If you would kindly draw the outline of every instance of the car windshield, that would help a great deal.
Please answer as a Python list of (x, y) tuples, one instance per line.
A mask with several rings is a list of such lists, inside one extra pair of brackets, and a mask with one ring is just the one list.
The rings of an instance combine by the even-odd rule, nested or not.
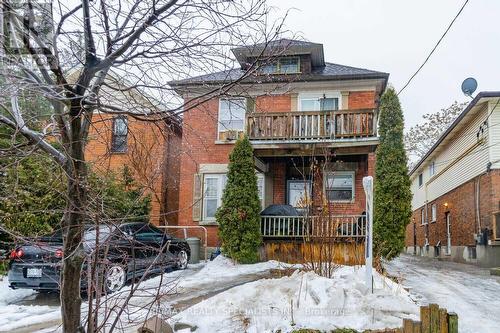
[(97, 239), (100, 245), (101, 244), (105, 242), (115, 228), (111, 226), (107, 225), (102, 225), (97, 228), (92, 228), (88, 230), (85, 231), (83, 239), (85, 245), (89, 246), (90, 247), (94, 247)]

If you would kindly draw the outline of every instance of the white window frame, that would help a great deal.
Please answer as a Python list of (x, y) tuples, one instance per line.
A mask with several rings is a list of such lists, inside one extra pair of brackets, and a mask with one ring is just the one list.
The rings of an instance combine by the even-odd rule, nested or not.
[[(219, 98), (218, 115), (217, 121), (218, 125), (217, 139), (221, 139), (219, 138), (221, 132), (227, 132), (231, 131), (244, 132), (245, 130), (246, 122), (247, 102), (246, 98), (242, 97), (230, 97), (226, 98)], [(240, 130), (232, 129), (228, 129), (221, 124), (221, 105), (222, 101), (231, 101), (233, 100), (237, 100), (242, 101), (242, 105), (244, 105), (243, 124), (243, 128)]]
[(436, 203), (433, 203), (431, 206), (431, 222), (436, 222), (437, 220), (437, 208)]
[[(318, 100), (322, 98), (337, 98), (338, 102), (338, 110), (340, 110), (342, 105), (342, 94), (338, 91), (316, 91), (314, 92), (302, 92), (298, 94), (297, 103), (298, 103), (297, 108), (298, 111), (304, 111), (302, 108), (302, 100)], [(311, 112), (320, 111), (319, 109), (317, 110), (307, 110)]]
[(423, 176), (423, 172), (419, 173), (417, 177), (419, 178), (417, 180), (419, 188), (421, 188), (423, 186), (424, 180)]
[(430, 177), (434, 176), (436, 173), (436, 169), (435, 160), (433, 160), (429, 165), (429, 173)]
[(207, 198), (206, 193), (207, 189), (206, 188), (206, 179), (217, 179), (217, 208), (220, 207), (222, 200), (222, 196), (225, 186), (224, 179), (226, 175), (225, 173), (207, 173), (203, 175), (203, 202), (202, 206), (203, 220), (206, 221), (215, 221), (215, 216), (211, 217), (207, 215), (207, 209), (206, 202)]
[[(323, 189), (328, 202), (339, 203), (351, 203), (355, 201), (355, 188), (356, 180), (355, 171), (328, 171), (330, 172), (325, 172), (323, 179)], [(329, 174), (333, 174), (333, 176), (337, 176), (348, 175), (352, 176), (352, 185), (351, 187), (352, 195), (350, 200), (329, 200), (326, 192), (327, 188), (326, 184), (327, 178)]]
[[(206, 215), (207, 211), (206, 206), (206, 179), (217, 179), (218, 194), (217, 201), (217, 209), (221, 206), (222, 202), (222, 198), (225, 187), (227, 180), (227, 173), (203, 173), (203, 190), (202, 213), (202, 221), (216, 221), (215, 217), (210, 217)], [(260, 173), (256, 173), (257, 177), (257, 182), (262, 181), (262, 196), (260, 199), (261, 203), (261, 207), (263, 210), (265, 198), (265, 179), (264, 174)]]
[(426, 221), (425, 214), (426, 216), (425, 212), (425, 208), (421, 208), (420, 215), (421, 213), (421, 225), (427, 225), (428, 223)]

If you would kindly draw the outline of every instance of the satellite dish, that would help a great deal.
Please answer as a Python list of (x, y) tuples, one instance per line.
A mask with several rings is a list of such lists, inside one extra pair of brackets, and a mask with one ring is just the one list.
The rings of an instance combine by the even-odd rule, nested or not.
[(461, 86), (462, 92), (466, 95), (470, 97), (472, 97), (472, 95), (475, 91), (477, 88), (477, 82), (474, 78), (470, 77), (466, 79), (465, 79), (462, 84)]

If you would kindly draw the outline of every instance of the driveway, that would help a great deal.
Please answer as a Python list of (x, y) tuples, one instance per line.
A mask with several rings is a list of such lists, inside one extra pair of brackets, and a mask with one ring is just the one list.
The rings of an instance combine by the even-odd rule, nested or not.
[(401, 278), (404, 286), (409, 288), (412, 296), (418, 304), (436, 303), (445, 308), (450, 312), (457, 312), (459, 319), (459, 333), (495, 333), (500, 332), (500, 277), (490, 275), (488, 270), (477, 266), (437, 260), (429, 258), (407, 255), (403, 255), (398, 258), (384, 265), (390, 274)]

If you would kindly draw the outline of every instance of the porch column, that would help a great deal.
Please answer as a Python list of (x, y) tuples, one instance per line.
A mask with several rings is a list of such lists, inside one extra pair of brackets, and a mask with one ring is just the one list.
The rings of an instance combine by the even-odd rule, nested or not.
[(286, 198), (286, 163), (282, 161), (276, 161), (271, 163), (270, 167), (272, 171), (273, 179), (273, 204), (285, 204)]
[(374, 152), (372, 152), (368, 154), (367, 161), (368, 166), (367, 169), (367, 175), (370, 176), (375, 176), (375, 169), (376, 153)]

